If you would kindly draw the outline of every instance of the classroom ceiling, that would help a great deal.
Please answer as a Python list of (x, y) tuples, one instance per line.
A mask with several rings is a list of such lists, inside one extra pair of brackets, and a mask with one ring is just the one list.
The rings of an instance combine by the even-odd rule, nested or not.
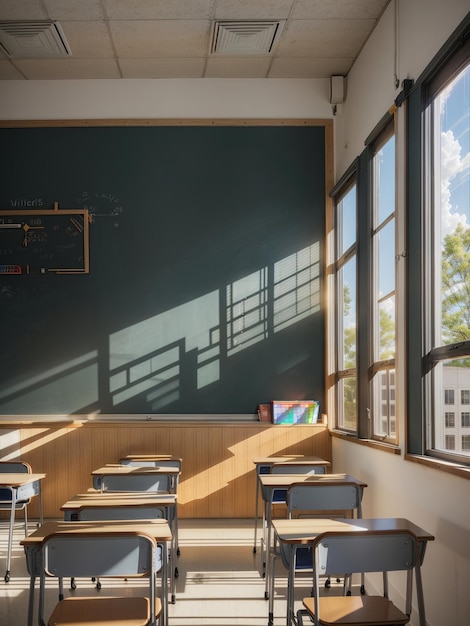
[(333, 75), (347, 75), (352, 65), (390, 0), (34, 0), (0, 0), (0, 80), (208, 78), (327, 78)]

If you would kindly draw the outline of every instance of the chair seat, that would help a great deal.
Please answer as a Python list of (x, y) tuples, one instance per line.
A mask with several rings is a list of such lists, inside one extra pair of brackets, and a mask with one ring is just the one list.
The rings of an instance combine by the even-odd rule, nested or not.
[[(384, 596), (340, 596), (336, 597), (320, 597), (320, 625), (325, 626), (387, 626), (407, 624), (410, 618)], [(314, 616), (314, 598), (304, 598), (303, 603), (309, 612)]]
[[(120, 625), (131, 626), (147, 626), (150, 619), (150, 604), (147, 597), (70, 597), (63, 600), (57, 604), (48, 621), (48, 626), (116, 626)], [(161, 602), (158, 597), (156, 601), (155, 612), (158, 617), (161, 611)]]

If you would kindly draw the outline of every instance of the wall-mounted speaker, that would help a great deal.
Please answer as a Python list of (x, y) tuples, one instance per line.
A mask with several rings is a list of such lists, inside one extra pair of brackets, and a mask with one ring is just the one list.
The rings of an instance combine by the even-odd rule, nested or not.
[(330, 77), (330, 83), (329, 102), (334, 105), (340, 104), (344, 102), (345, 96), (345, 77), (341, 75), (334, 75)]

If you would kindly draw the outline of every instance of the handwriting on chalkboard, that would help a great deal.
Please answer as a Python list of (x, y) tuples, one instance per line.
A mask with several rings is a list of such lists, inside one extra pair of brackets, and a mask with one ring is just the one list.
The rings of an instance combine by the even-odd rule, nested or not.
[(5, 275), (38, 274), (54, 273), (59, 274), (82, 274), (89, 273), (89, 213), (87, 209), (59, 209), (56, 202), (52, 210), (41, 209), (0, 211), (0, 249), (2, 260), (0, 267), (0, 274)]

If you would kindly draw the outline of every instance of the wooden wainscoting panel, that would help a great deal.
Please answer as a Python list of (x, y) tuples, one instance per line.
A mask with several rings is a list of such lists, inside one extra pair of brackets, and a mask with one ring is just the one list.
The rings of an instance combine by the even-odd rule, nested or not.
[[(321, 457), (331, 462), (331, 437), (325, 425), (284, 426), (258, 422), (251, 423), (193, 422), (90, 422), (14, 425), (2, 425), (1, 429), (20, 430), (20, 448), (7, 452), (30, 463), (34, 471), (45, 472), (47, 476), (43, 483), (43, 496), (44, 514), (46, 518), (61, 517), (60, 506), (75, 494), (89, 489), (92, 485), (91, 471), (110, 462), (117, 463), (121, 457), (131, 453), (168, 453), (183, 459), (183, 470), (180, 479), (178, 497), (180, 518), (250, 518), (254, 513), (255, 467), (252, 460), (256, 457), (274, 455), (295, 454)], [(38, 514), (38, 505), (34, 498), (30, 509), (32, 518)]]

